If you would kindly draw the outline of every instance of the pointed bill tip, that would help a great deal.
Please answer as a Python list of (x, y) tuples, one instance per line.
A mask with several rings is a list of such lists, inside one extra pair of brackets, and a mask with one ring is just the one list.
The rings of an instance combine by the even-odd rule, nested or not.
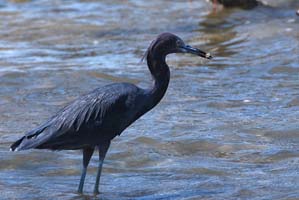
[(206, 54), (205, 58), (210, 59), (214, 58), (213, 57), (210, 53), (206, 53)]
[(184, 53), (189, 53), (202, 57), (207, 59), (211, 59), (213, 58), (210, 53), (207, 53), (197, 48), (192, 47), (188, 45), (187, 45), (180, 47), (179, 52)]

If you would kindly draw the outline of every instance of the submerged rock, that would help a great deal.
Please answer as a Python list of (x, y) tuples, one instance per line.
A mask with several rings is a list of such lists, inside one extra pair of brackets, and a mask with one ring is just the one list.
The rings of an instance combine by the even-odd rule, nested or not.
[[(239, 7), (245, 9), (251, 9), (257, 6), (261, 3), (256, 0), (215, 0), (217, 3), (221, 4), (225, 7)], [(210, 0), (212, 2), (214, 2), (214, 0)]]

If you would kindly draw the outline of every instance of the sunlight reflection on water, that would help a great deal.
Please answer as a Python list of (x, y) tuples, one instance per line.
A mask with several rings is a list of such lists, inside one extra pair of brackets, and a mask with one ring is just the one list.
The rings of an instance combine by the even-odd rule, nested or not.
[(203, 1), (160, 1), (74, 1), (42, 1), (12, 1), (0, 3), (1, 30), (0, 47), (0, 112), (0, 139), (0, 190), (4, 199), (94, 199), (90, 195), (94, 184), (97, 164), (96, 156), (92, 159), (85, 187), (86, 195), (81, 196), (75, 193), (79, 179), (81, 163), (81, 153), (77, 151), (50, 152), (34, 150), (14, 153), (8, 152), (9, 145), (26, 131), (44, 121), (68, 102), (94, 88), (116, 81), (127, 81), (146, 87), (151, 81), (146, 65), (139, 61), (149, 43), (158, 33), (167, 31), (176, 33), (189, 43), (211, 52), (215, 57), (210, 63), (191, 56), (171, 55), (167, 59), (171, 69), (172, 77), (167, 94), (157, 108), (145, 115), (113, 142), (105, 161), (101, 183), (102, 199), (266, 199), (298, 198), (298, 148), (299, 114), (298, 109), (299, 41), (298, 18), (294, 14), (294, 8), (286, 6), (282, 8), (260, 7), (253, 10), (224, 10), (217, 13), (210, 13), (211, 7)]

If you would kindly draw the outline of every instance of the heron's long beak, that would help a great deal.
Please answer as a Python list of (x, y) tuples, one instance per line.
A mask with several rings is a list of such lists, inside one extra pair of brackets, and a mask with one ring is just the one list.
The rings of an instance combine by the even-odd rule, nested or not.
[(192, 46), (186, 45), (182, 47), (181, 46), (182, 53), (189, 53), (194, 54), (207, 59), (212, 59), (212, 57), (210, 53), (207, 53), (199, 49), (191, 47)]

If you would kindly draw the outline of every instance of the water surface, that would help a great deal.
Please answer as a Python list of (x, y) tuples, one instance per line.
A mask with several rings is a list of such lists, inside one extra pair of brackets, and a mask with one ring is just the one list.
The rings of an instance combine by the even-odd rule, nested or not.
[(43, 122), (67, 103), (92, 89), (109, 83), (126, 81), (146, 87), (152, 82), (145, 63), (139, 62), (149, 43), (160, 33), (167, 31), (177, 34), (189, 44), (211, 52), (215, 58), (210, 62), (187, 55), (170, 55), (167, 62), (171, 67), (171, 80), (168, 91), (159, 105), (140, 119), (113, 141), (105, 161), (100, 188), (102, 192), (98, 199), (189, 199), (299, 199), (299, 25), (299, 18), (294, 14), (299, 1), (288, 1), (272, 7), (260, 7), (253, 10), (226, 10), (213, 13), (210, 5), (203, 1), (96, 1), (89, 0), (61, 1), (16, 1), (0, 1), (0, 139), (0, 183), (1, 199), (93, 199), (92, 194), (97, 164), (97, 155), (91, 161), (85, 186), (85, 196), (76, 194), (81, 168), (81, 153), (77, 151), (65, 151), (57, 152), (34, 150), (19, 152), (8, 152), (9, 145), (27, 131)]

